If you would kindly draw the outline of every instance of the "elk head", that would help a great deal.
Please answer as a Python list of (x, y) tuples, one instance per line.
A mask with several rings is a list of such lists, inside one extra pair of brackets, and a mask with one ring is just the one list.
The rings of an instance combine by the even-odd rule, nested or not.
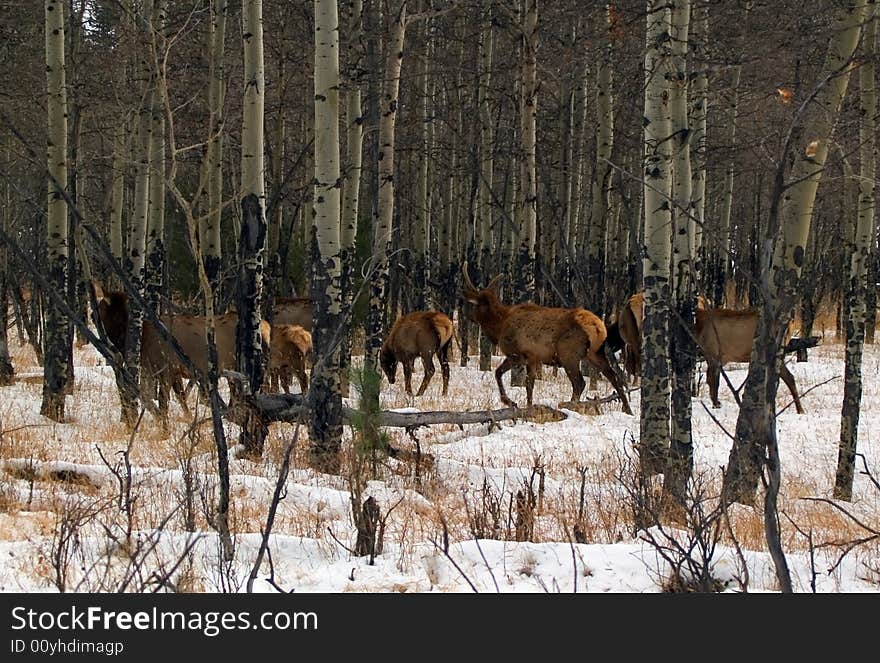
[(492, 314), (492, 310), (500, 304), (498, 289), (503, 274), (496, 275), (489, 283), (485, 289), (478, 289), (473, 283), (468, 272), (468, 265), (466, 261), (462, 265), (463, 284), (462, 293), (466, 301), (473, 305), (471, 316), (472, 321), (480, 323), (488, 319)]
[(380, 352), (380, 365), (388, 380), (389, 384), (395, 384), (397, 365), (397, 359), (395, 354), (388, 346), (383, 346)]

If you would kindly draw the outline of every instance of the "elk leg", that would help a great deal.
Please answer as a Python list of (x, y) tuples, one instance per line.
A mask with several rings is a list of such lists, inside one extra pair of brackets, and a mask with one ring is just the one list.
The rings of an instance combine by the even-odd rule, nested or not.
[(402, 361), (403, 371), (405, 383), (405, 390), (408, 395), (413, 396), (412, 392), (411, 379), (412, 377), (414, 360), (412, 358), (408, 358)]
[(505, 373), (518, 363), (510, 357), (505, 357), (505, 358), (495, 371), (495, 375), (502, 403), (510, 407), (516, 408), (517, 406), (515, 402), (508, 398), (504, 388), (502, 378)]
[(578, 402), (584, 390), (586, 383), (580, 370), (579, 360), (573, 364), (564, 364), (563, 367), (572, 387), (572, 402)]
[(798, 414), (804, 414), (804, 410), (801, 403), (794, 378), (784, 363), (780, 365), (779, 375), (788, 387), (793, 397), (795, 406)]
[(588, 360), (609, 380), (621, 400), (623, 410), (626, 414), (633, 415), (624, 386), (603, 353), (590, 350), (587, 355)]
[(421, 396), (427, 388), (428, 385), (435, 371), (431, 354), (421, 356), (424, 369), (424, 377), (416, 395), (417, 396)]
[(444, 397), (447, 393), (449, 383), (450, 375), (449, 359), (448, 354), (451, 342), (449, 342), (438, 350), (438, 356), (440, 363), (443, 383), (442, 390)]
[(295, 373), (301, 388), (301, 393), (306, 394), (308, 390), (308, 386), (309, 384), (307, 375), (302, 360), (299, 365), (295, 366)]
[(527, 396), (527, 406), (531, 407), (533, 403), (533, 390), (535, 381), (541, 368), (541, 363), (529, 362), (527, 366), (526, 386)]
[(717, 362), (711, 361), (707, 359), (707, 364), (706, 377), (709, 388), (711, 400), (714, 408), (721, 408), (718, 396), (721, 366)]

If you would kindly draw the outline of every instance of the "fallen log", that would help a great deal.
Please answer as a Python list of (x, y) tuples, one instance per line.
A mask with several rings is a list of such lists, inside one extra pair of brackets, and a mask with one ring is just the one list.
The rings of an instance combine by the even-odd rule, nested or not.
[[(439, 424), (452, 424), (460, 426), (467, 424), (495, 423), (510, 420), (517, 420), (544, 423), (561, 421), (567, 418), (566, 414), (558, 409), (542, 405), (534, 405), (528, 408), (517, 408), (509, 407), (500, 409), (462, 412), (458, 411), (427, 411), (411, 412), (383, 411), (377, 414), (378, 425), (384, 427), (394, 427), (410, 429)], [(234, 371), (223, 371), (230, 385), (230, 403), (224, 416), (230, 421), (237, 424), (246, 420), (247, 413), (256, 411), (265, 424), (278, 422), (295, 423), (305, 423), (308, 410), (302, 394), (250, 394), (247, 381), (243, 375)], [(349, 425), (362, 415), (358, 410), (343, 406), (343, 421)]]

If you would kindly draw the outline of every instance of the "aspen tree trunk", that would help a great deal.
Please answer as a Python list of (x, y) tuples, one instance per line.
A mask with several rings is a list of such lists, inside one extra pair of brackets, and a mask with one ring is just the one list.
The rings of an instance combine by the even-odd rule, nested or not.
[[(149, 220), (150, 170), (150, 155), (152, 144), (152, 116), (157, 76), (150, 53), (152, 23), (147, 21), (139, 40), (139, 68), (144, 81), (141, 103), (137, 111), (133, 151), (135, 160), (133, 213), (130, 221), (125, 266), (134, 288), (143, 297), (145, 284), (146, 239)], [(140, 361), (142, 334), (143, 311), (133, 298), (128, 299), (128, 325), (125, 344), (125, 368), (135, 385), (140, 382)], [(117, 381), (120, 389), (121, 419), (132, 427), (137, 419), (138, 397), (129, 387)]]
[[(69, 100), (70, 134), (68, 140), (69, 153), (68, 162), (68, 193), (73, 205), (68, 207), (68, 283), (67, 300), (82, 319), (88, 319), (85, 298), (85, 284), (82, 279), (84, 271), (82, 262), (85, 258), (79, 249), (83, 244), (83, 233), (79, 226), (76, 215), (73, 210), (82, 208), (84, 181), (80, 176), (82, 163), (82, 129), (83, 109), (76, 93)], [(69, 321), (67, 334), (69, 339), (67, 346), (68, 356), (68, 370), (66, 388), (66, 394), (72, 394), (75, 381), (75, 367), (73, 355), (74, 337), (78, 343), (86, 342), (78, 328)], [(77, 49), (71, 48), (71, 57), (67, 64), (67, 73), (71, 74), (73, 58)], [(75, 69), (70, 85), (74, 90), (77, 85)], [(72, 33), (77, 30), (76, 20), (72, 20)]]
[(125, 199), (126, 154), (128, 151), (126, 147), (126, 128), (127, 122), (121, 122), (114, 135), (113, 150), (112, 181), (110, 212), (110, 247), (112, 254), (116, 260), (122, 263), (124, 259), (123, 224), (123, 214)]
[(225, 89), (225, 62), (224, 53), (228, 0), (211, 0), (211, 19), (209, 35), (209, 87), (208, 91), (209, 121), (209, 139), (206, 151), (207, 183), (206, 187), (208, 204), (204, 219), (200, 224), (199, 238), (205, 269), (215, 297), (217, 296), (222, 270), (221, 220), (222, 214), (223, 180), (223, 137), (225, 129), (224, 107)]
[(670, 451), (664, 476), (664, 488), (668, 496), (680, 507), (685, 507), (687, 484), (691, 476), (693, 465), (693, 454), (691, 393), (696, 361), (696, 348), (691, 335), (695, 322), (696, 295), (693, 268), (694, 207), (692, 197), (692, 179), (690, 133), (688, 117), (688, 82), (687, 61), (691, 7), (691, 0), (671, 0), (671, 79), (669, 83), (669, 103), (672, 121), (673, 177), (673, 217), (672, 276), (674, 280), (675, 313), (670, 318), (671, 341), (670, 354), (672, 373), (671, 409), (672, 418)]
[(582, 240), (586, 237), (587, 220), (584, 216), (585, 203), (581, 200), (586, 198), (584, 184), (588, 161), (587, 154), (587, 138), (589, 130), (588, 115), (590, 91), (590, 74), (589, 61), (584, 66), (583, 75), (580, 81), (578, 94), (580, 106), (576, 172), (573, 195), (574, 204), (570, 214), (570, 221), (567, 231), (566, 239), (569, 247), (569, 258), (574, 260), (573, 270), (577, 272), (579, 285), (576, 290), (572, 284), (572, 296), (574, 300), (582, 299), (586, 300), (587, 293), (582, 291), (583, 273), (580, 266), (581, 251), (583, 244)]
[[(262, 387), (264, 371), (264, 358), (260, 332), (262, 305), (264, 259), (267, 229), (265, 209), (264, 115), (265, 85), (263, 49), (262, 0), (245, 0), (242, 9), (242, 36), (244, 47), (244, 87), (241, 165), (241, 232), (239, 236), (238, 317), (236, 332), (236, 350), (238, 370), (248, 377), (252, 393), (257, 393)], [(267, 430), (266, 425), (253, 416), (242, 427), (240, 441), (248, 454), (261, 455)]]
[[(9, 304), (8, 291), (8, 285), (11, 281), (7, 247), (3, 242), (0, 246), (0, 386), (7, 386), (13, 382), (14, 371), (9, 352), (8, 335), (8, 308)], [(2, 185), (3, 195), (0, 201), (0, 228), (5, 234), (9, 232), (9, 225), (8, 220), (11, 215), (12, 205), (9, 179), (4, 178)], [(10, 173), (10, 136), (7, 135), (0, 145), (2, 148), (3, 172)]]
[(451, 312), (456, 308), (454, 255), (453, 250), (455, 217), (454, 216), (454, 171), (455, 151), (454, 147), (455, 141), (454, 136), (452, 140), (453, 146), (450, 150), (450, 174), (441, 183), (444, 200), (444, 211), (438, 240), (441, 270), (441, 282), (438, 300), (442, 310)]
[[(88, 259), (84, 252), (85, 236), (74, 209), (82, 211), (85, 207), (87, 181), (84, 165), (83, 136), (84, 119), (88, 109), (83, 100), (84, 77), (81, 54), (84, 47), (84, 23), (86, 19), (86, 0), (79, 0), (77, 5), (70, 1), (69, 30), (67, 37), (68, 57), (66, 68), (67, 83), (71, 93), (68, 99), (68, 112), (71, 119), (68, 143), (70, 151), (68, 163), (68, 191), (74, 207), (68, 209), (69, 239), (68, 300), (83, 320), (88, 320), (87, 291), (90, 286)], [(73, 392), (75, 367), (73, 356), (73, 340), (75, 336), (78, 345), (84, 345), (86, 340), (79, 327), (69, 321), (68, 335), (71, 340), (68, 346), (69, 366), (67, 388), (69, 394)]]
[(874, 345), (877, 320), (877, 284), (880, 279), (880, 252), (878, 252), (878, 244), (877, 231), (878, 227), (875, 214), (875, 227), (869, 260), (868, 273), (868, 280), (866, 294), (866, 324), (865, 343)]
[(520, 202), (522, 216), (516, 260), (516, 301), (520, 302), (535, 299), (535, 252), (537, 212), (536, 134), (538, 91), (537, 66), (538, 29), (538, 0), (524, 0), (521, 43), (521, 73), (520, 106), (521, 135)]
[(308, 397), (310, 408), (309, 430), (312, 464), (323, 472), (338, 473), (342, 430), (342, 402), (339, 377), (339, 328), (342, 315), (340, 217), (341, 206), (340, 195), (339, 90), (340, 84), (339, 61), (339, 29), (337, 0), (315, 0), (314, 120), (315, 126), (313, 224), (312, 255), (317, 257), (313, 262), (311, 297), (313, 301), (313, 365)]
[(418, 171), (416, 181), (416, 194), (412, 243), (413, 249), (413, 291), (412, 306), (414, 310), (426, 310), (429, 306), (428, 289), (429, 269), (428, 250), (430, 239), (431, 194), (429, 184), (429, 164), (430, 160), (428, 91), (429, 87), (429, 62), (431, 58), (431, 33), (430, 22), (425, 23), (425, 52), (422, 59), (419, 108), (421, 132), (418, 159)]
[[(508, 201), (508, 217), (511, 223), (505, 224), (501, 240), (502, 250), (501, 248), (500, 272), (504, 274), (504, 282), (513, 283), (512, 272), (514, 259), (518, 242), (518, 233), (521, 226), (521, 208), (519, 203), (518, 176), (517, 164), (513, 165), (509, 169), (508, 185), (505, 199)], [(511, 133), (516, 134), (512, 127)], [(515, 142), (515, 135), (511, 142)]]
[[(779, 479), (778, 451), (776, 447), (775, 402), (784, 336), (794, 310), (816, 193), (826, 161), (830, 141), (847, 87), (852, 57), (860, 35), (866, 0), (854, 0), (835, 12), (833, 30), (824, 64), (817, 79), (814, 93), (802, 102), (804, 108), (795, 118), (786, 142), (786, 151), (777, 170), (766, 240), (762, 242), (763, 264), (761, 288), (764, 300), (762, 314), (759, 318), (732, 449), (724, 478), (723, 499), (749, 504), (753, 503), (761, 469), (767, 464), (771, 477), (767, 495), (774, 498)], [(772, 513), (773, 526), (776, 518), (774, 503)]]
[[(362, 164), (364, 125), (365, 119), (362, 108), (361, 77), (359, 66), (364, 55), (361, 51), (360, 43), (363, 30), (363, 5), (361, 0), (351, 0), (348, 25), (349, 65), (348, 87), (346, 95), (347, 165), (343, 195), (341, 226), (340, 234), (342, 311), (351, 309), (354, 294), (353, 287), (355, 241), (358, 223)], [(349, 373), (351, 361), (352, 337), (351, 316), (345, 316), (339, 356), (341, 392), (344, 397), (349, 397)]]
[[(518, 303), (536, 300), (535, 286), (537, 221), (537, 169), (536, 165), (538, 81), (537, 77), (538, 17), (538, 0), (522, 0), (520, 52), (519, 107), (520, 133), (519, 208), (518, 243), (513, 263), (514, 275), (514, 292), (513, 302)], [(510, 373), (510, 384), (514, 386), (525, 386), (526, 380), (525, 366), (515, 366)]]
[[(47, 165), (50, 176), (48, 184), (47, 243), (49, 281), (57, 291), (66, 293), (68, 274), (68, 229), (67, 204), (58, 189), (67, 188), (67, 107), (65, 81), (64, 20), (63, 2), (59, 0), (45, 0), (45, 51), (46, 55), (48, 132)], [(67, 317), (50, 302), (44, 334), (44, 378), (41, 414), (55, 421), (64, 421), (64, 393), (69, 368), (67, 327)]]
[[(720, 214), (720, 221), (719, 244), (716, 251), (712, 299), (720, 306), (726, 303), (727, 286), (731, 273), (731, 263), (730, 256), (732, 227), (731, 220), (734, 195), (736, 166), (735, 161), (731, 158), (727, 165), (724, 190)], [(738, 102), (742, 65), (735, 65), (732, 70), (732, 79), (730, 87), (730, 98), (727, 109), (727, 122), (729, 130), (729, 146), (735, 146), (737, 138)]]
[[(166, 253), (164, 238), (165, 210), (165, 110), (166, 81), (163, 76), (157, 73), (151, 111), (149, 207), (146, 243), (145, 288), (146, 301), (159, 313), (162, 292)], [(154, 0), (154, 4), (151, 24), (153, 29), (151, 42), (154, 54), (154, 61), (157, 67), (164, 50), (164, 32), (166, 4), (165, 0)]]
[(693, 74), (693, 89), (690, 116), (690, 140), (692, 163), (692, 211), (694, 216), (691, 249), (693, 260), (692, 266), (695, 283), (700, 283), (703, 270), (703, 239), (706, 203), (706, 165), (708, 101), (708, 62), (706, 52), (709, 36), (709, 7), (708, 0), (695, 0), (692, 9), (691, 27), (688, 44), (693, 56), (692, 60), (697, 71)]
[(868, 0), (868, 15), (870, 19), (865, 26), (862, 39), (862, 62), (859, 69), (860, 81), (860, 176), (858, 180), (858, 214), (854, 221), (855, 234), (850, 262), (850, 280), (847, 295), (849, 303), (846, 325), (846, 343), (844, 389), (842, 408), (839, 453), (834, 492), (834, 498), (850, 501), (852, 497), (862, 390), (862, 360), (866, 321), (866, 290), (871, 247), (874, 236), (874, 207), (875, 152), (877, 123), (876, 116), (877, 108), (874, 58), (877, 22), (874, 13), (876, 1)]
[[(731, 260), (730, 256), (732, 227), (731, 222), (734, 194), (736, 166), (735, 161), (732, 157), (727, 164), (724, 192), (720, 213), (720, 242), (715, 251), (712, 300), (719, 306), (726, 304), (727, 284), (731, 277)], [(742, 65), (738, 64), (732, 68), (729, 99), (727, 109), (728, 143), (733, 150), (737, 143), (738, 110)], [(744, 18), (746, 24), (753, 3), (749, 0), (745, 3)], [(744, 38), (741, 48), (745, 48)]]
[(373, 267), (369, 291), (369, 305), (365, 333), (365, 368), (372, 372), (378, 372), (378, 354), (382, 343), (383, 321), (389, 278), (389, 257), (392, 241), (394, 202), (394, 167), (395, 131), (406, 22), (407, 1), (402, 1), (392, 19), (391, 32), (388, 45), (383, 91), (380, 105), (378, 170), (379, 186), (377, 202), (373, 224), (373, 245), (372, 249)]
[[(494, 165), (493, 158), (493, 132), (490, 105), (490, 93), (491, 73), (493, 65), (493, 36), (490, 4), (484, 0), (481, 6), (481, 23), (478, 47), (478, 65), (479, 69), (478, 98), (480, 138), (479, 145), (479, 200), (477, 209), (479, 234), (478, 239), (478, 273), (482, 282), (487, 282), (491, 277), (493, 242), (492, 237), (493, 215), (493, 202), (492, 189)], [(482, 372), (491, 370), (493, 344), (486, 334), (480, 329), (480, 346), (479, 367)]]
[(589, 233), (586, 276), (588, 289), (585, 306), (602, 316), (604, 304), (605, 282), (605, 246), (608, 229), (607, 214), (610, 202), (610, 195), (612, 180), (612, 170), (609, 162), (612, 156), (614, 123), (612, 89), (612, 54), (607, 20), (603, 25), (605, 33), (603, 41), (602, 54), (597, 63), (596, 90), (596, 164), (593, 172), (592, 189), (592, 202)]
[(266, 310), (271, 310), (272, 304), (281, 284), (281, 268), (279, 251), (281, 231), (283, 227), (284, 211), (284, 205), (281, 198), (274, 196), (282, 185), (284, 176), (283, 169), (285, 158), (286, 130), (287, 118), (285, 100), (284, 56), (279, 59), (279, 89), (278, 93), (279, 105), (275, 128), (274, 149), (272, 154), (271, 169), (274, 192), (270, 197), (274, 202), (268, 224), (266, 259), (267, 264), (266, 269), (268, 276), (265, 285)]
[(671, 117), (666, 80), (669, 72), (670, 13), (666, 0), (648, 0), (645, 67), (646, 84), (645, 89), (644, 179), (645, 235), (643, 257), (644, 301), (642, 357), (640, 441), (639, 448), (643, 475), (647, 476), (663, 471), (665, 455), (670, 437), (670, 398), (669, 307), (672, 296), (670, 266), (672, 227), (670, 199), (672, 191)]

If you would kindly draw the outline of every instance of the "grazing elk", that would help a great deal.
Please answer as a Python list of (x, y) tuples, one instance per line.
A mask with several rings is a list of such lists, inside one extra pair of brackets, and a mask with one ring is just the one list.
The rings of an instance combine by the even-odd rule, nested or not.
[(609, 363), (602, 349), (608, 332), (602, 320), (590, 311), (580, 308), (548, 308), (529, 303), (510, 306), (501, 303), (496, 288), (501, 275), (494, 277), (485, 289), (477, 289), (472, 283), (465, 262), (462, 267), (464, 280), (463, 295), (473, 306), (471, 317), (506, 356), (495, 372), (502, 403), (515, 408), (515, 403), (507, 397), (502, 381), (503, 375), (515, 365), (525, 365), (527, 369), (526, 389), (528, 406), (532, 405), (533, 388), (537, 372), (542, 364), (563, 367), (572, 385), (572, 401), (578, 401), (586, 385), (580, 369), (580, 361), (585, 358), (611, 382), (621, 400), (624, 412), (632, 414), (624, 387)]
[(424, 378), (415, 396), (421, 396), (425, 391), (434, 373), (433, 355), (437, 355), (441, 366), (443, 395), (447, 394), (450, 374), (448, 353), (453, 336), (453, 323), (444, 313), (432, 310), (409, 313), (397, 319), (382, 346), (380, 352), (380, 364), (390, 384), (395, 383), (398, 362), (402, 363), (406, 393), (412, 396), (411, 378), (415, 359), (420, 356), (424, 369)]
[(285, 393), (290, 393), (291, 375), (296, 376), (303, 394), (308, 391), (308, 378), (305, 368), (311, 357), (312, 343), (311, 334), (301, 326), (289, 324), (273, 324), (271, 330), (271, 344), (268, 375), (271, 391), (278, 392), (282, 387)]

